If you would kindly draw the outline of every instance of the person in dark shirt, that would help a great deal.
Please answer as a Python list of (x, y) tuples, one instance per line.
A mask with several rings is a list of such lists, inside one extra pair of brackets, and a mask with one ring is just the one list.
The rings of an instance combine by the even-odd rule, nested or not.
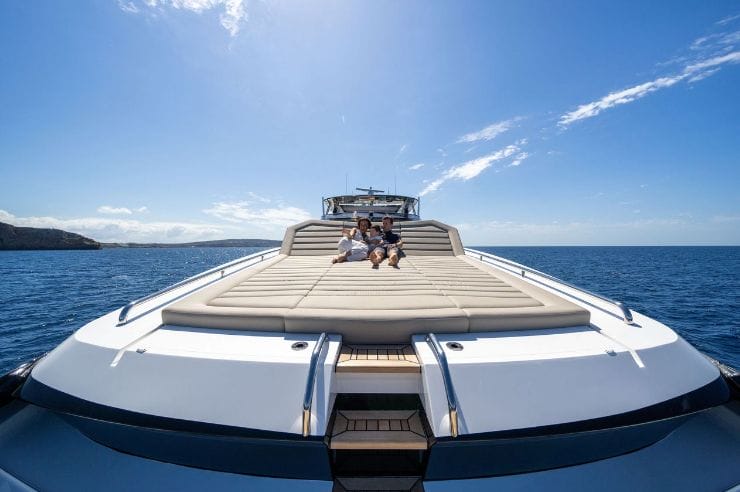
[(372, 262), (373, 268), (377, 268), (386, 255), (388, 258), (388, 263), (390, 266), (397, 267), (399, 261), (400, 253), (403, 243), (399, 235), (392, 231), (393, 221), (392, 217), (387, 216), (382, 219), (383, 235), (383, 241), (382, 245), (375, 247), (370, 253), (369, 258)]

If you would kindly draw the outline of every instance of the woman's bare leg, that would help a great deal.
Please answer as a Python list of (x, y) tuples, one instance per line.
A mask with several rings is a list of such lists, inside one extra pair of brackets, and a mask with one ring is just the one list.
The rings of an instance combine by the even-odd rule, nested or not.
[(332, 259), (332, 263), (338, 263), (345, 262), (349, 253), (350, 252), (344, 252), (333, 257)]

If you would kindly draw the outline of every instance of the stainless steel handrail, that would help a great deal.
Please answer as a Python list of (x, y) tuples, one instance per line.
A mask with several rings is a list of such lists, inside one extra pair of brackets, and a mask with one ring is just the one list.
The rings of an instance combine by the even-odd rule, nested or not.
[(317, 366), (320, 353), (327, 338), (327, 334), (324, 332), (319, 336), (311, 356), (309, 369), (303, 403), (303, 436), (307, 438), (310, 434), (311, 405), (313, 398), (313, 390), (315, 382)]
[[(119, 321), (118, 326), (125, 325), (128, 321), (128, 314), (131, 309), (141, 303), (154, 299), (171, 291), (195, 281), (206, 277), (220, 271), (221, 273), (221, 278), (225, 277), (225, 270), (234, 266), (254, 259), (260, 257), (260, 261), (264, 261), (266, 256), (279, 251), (280, 248), (274, 248), (263, 251), (241, 258), (186, 279), (156, 292), (130, 302), (122, 308), (118, 319)], [(237, 272), (231, 272), (230, 275)]]
[(633, 324), (633, 317), (630, 309), (624, 303), (590, 291), (577, 286), (568, 282), (532, 268), (480, 251), (468, 248), (465, 248), (465, 252), (472, 256), (478, 256), (481, 261), (488, 260), (492, 260), (515, 268), (521, 270), (521, 276), (525, 277), (525, 272), (529, 272), (561, 284), (578, 291), (597, 298), (613, 305), (619, 308), (622, 314), (623, 321), (628, 324)]
[(453, 438), (458, 436), (457, 402), (449, 369), (446, 356), (442, 347), (433, 333), (429, 333), (426, 338), (427, 342), (431, 347), (442, 373), (445, 390), (448, 404), (448, 408), (450, 420), (450, 426), (451, 434)]

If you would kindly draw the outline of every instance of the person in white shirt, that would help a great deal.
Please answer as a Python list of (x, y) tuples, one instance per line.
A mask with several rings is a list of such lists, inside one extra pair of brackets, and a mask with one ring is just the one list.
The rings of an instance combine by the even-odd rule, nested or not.
[(339, 254), (332, 258), (332, 263), (338, 263), (346, 261), (360, 261), (366, 259), (368, 254), (367, 232), (371, 225), (369, 218), (360, 218), (357, 222), (357, 226), (349, 230), (343, 229), (343, 237), (339, 240), (338, 245)]

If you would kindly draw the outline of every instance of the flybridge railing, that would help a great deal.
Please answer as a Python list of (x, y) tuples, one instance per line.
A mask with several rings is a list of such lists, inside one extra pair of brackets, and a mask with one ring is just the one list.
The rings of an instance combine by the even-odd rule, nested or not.
[[(633, 324), (633, 319), (631, 311), (623, 302), (614, 300), (605, 296), (592, 292), (560, 279), (540, 271), (503, 258), (480, 251), (468, 248), (464, 248), (467, 256), (476, 257), (482, 262), (500, 266), (499, 263), (513, 268), (518, 271), (523, 278), (529, 273), (553, 281), (580, 292), (596, 298), (613, 305), (620, 309), (623, 321), (627, 324)], [(572, 297), (577, 298), (579, 297), (566, 293)], [(529, 277), (536, 281), (533, 277)]]
[[(140, 304), (154, 299), (170, 292), (178, 288), (220, 272), (220, 276), (181, 295), (186, 295), (225, 277), (229, 276), (253, 265), (276, 256), (281, 248), (277, 247), (253, 254), (213, 268), (146, 296), (132, 301), (122, 308), (119, 317), (119, 322), (117, 326), (122, 326), (129, 322), (128, 316), (131, 309)], [(226, 274), (227, 269), (247, 262), (251, 262), (247, 265)]]

